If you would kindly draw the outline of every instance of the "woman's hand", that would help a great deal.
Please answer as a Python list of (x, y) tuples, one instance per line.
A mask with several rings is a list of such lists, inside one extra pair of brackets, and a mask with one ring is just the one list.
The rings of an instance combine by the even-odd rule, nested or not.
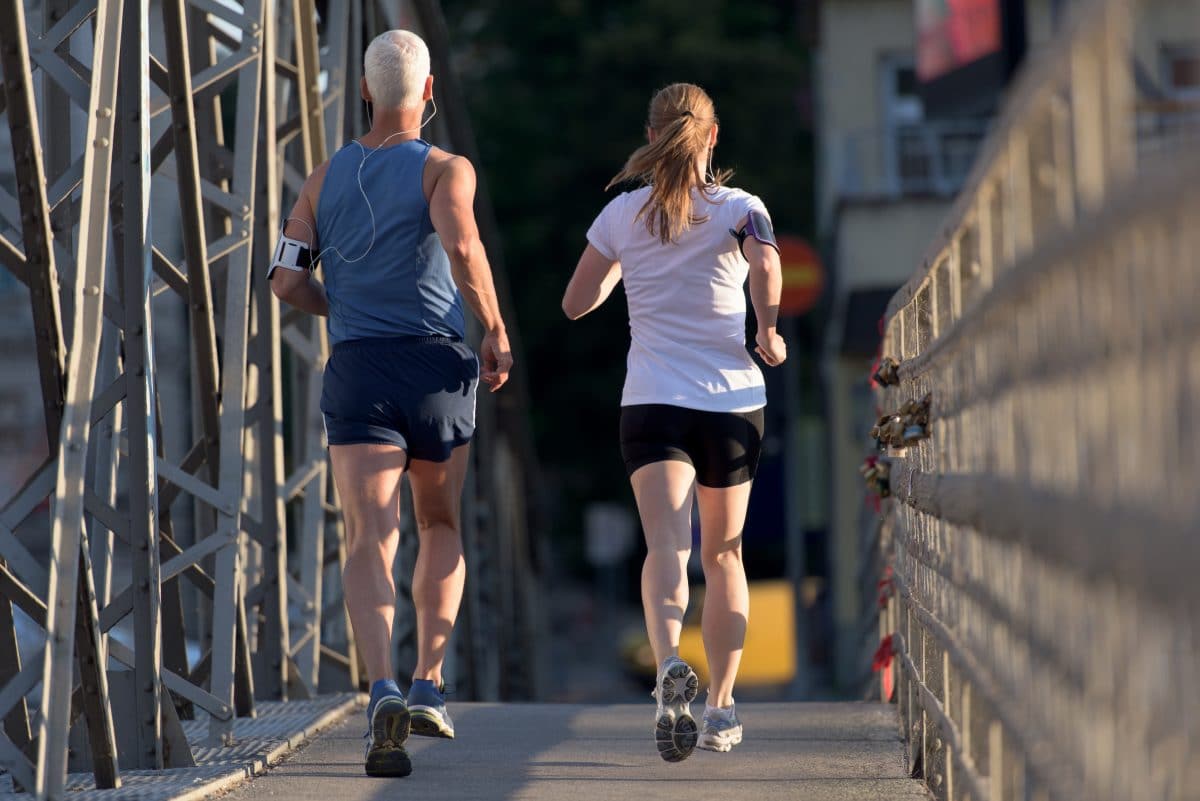
[(756, 337), (756, 344), (755, 351), (768, 366), (775, 367), (783, 363), (787, 357), (786, 343), (774, 327), (759, 331)]

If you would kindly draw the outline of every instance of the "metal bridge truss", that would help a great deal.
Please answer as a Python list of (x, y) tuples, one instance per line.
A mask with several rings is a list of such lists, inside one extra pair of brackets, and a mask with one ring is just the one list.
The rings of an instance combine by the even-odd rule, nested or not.
[[(363, 122), (357, 92), (365, 35), (405, 23), (431, 36), (441, 86), (450, 85), (444, 27), (436, 3), (346, 2), (321, 19), (312, 0), (155, 0), (46, 0), (29, 11), (22, 0), (0, 0), (1, 109), (11, 133), (16, 196), (0, 185), (0, 263), (28, 290), (49, 457), (0, 506), (0, 766), (41, 798), (62, 798), (69, 767), (94, 771), (97, 788), (120, 786), (120, 770), (192, 765), (178, 719), (206, 715), (211, 744), (229, 744), (233, 717), (254, 715), (255, 699), (288, 699), (360, 685), (357, 656), (340, 595), (343, 537), (327, 464), (318, 399), (328, 345), (323, 324), (296, 311), (282, 311), (263, 278), (281, 220), (305, 176)], [(456, 646), (459, 686), (469, 698), (522, 697), (532, 693), (534, 626), (523, 468), (530, 463), (518, 384), (506, 406), (481, 397), (481, 433), (466, 499), (464, 535), (471, 578)], [(186, 327), (189, 390), (183, 402), (166, 403), (157, 381), (156, 328)], [(461, 98), (446, 96), (442, 134), (463, 153), (473, 150)], [(19, 649), (14, 608), (45, 632), (44, 645)], [(163, 431), (192, 432), (181, 459), (167, 456)], [(481, 221), (493, 254), (497, 245), (484, 198)], [(404, 551), (416, 548), (409, 509)], [(32, 545), (49, 537), (49, 561)], [(411, 625), (399, 646), (411, 651)]]

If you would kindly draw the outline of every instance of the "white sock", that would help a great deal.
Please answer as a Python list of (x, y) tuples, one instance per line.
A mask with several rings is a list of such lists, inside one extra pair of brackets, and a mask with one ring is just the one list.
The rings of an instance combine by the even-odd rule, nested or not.
[(719, 717), (730, 721), (734, 715), (734, 704), (732, 703), (727, 707), (716, 707), (711, 705), (706, 702), (705, 707), (705, 715), (709, 717)]

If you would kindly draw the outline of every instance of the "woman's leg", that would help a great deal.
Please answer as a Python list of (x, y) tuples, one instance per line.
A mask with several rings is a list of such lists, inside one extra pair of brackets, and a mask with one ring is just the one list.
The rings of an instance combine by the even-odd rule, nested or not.
[(706, 584), (702, 621), (702, 634), (710, 675), (708, 705), (726, 707), (733, 703), (733, 688), (744, 645), (749, 611), (749, 597), (742, 555), (742, 534), (752, 482), (748, 481), (732, 487), (716, 488), (697, 485), (696, 489), (701, 521), (701, 555)]
[(648, 552), (643, 566), (641, 588), (648, 636), (658, 667), (668, 656), (677, 655), (682, 622), (688, 601), (688, 588), (686, 566), (691, 548), (691, 516), (695, 471), (691, 464), (676, 460), (664, 460), (640, 467), (630, 477), (645, 536)]
[(344, 598), (365, 667), (372, 682), (394, 678), (391, 661), (391, 636), (395, 605), (395, 588), (392, 570), (399, 539), (399, 489), (406, 462), (406, 451), (394, 445), (374, 444), (330, 445), (330, 460), (344, 518), (348, 552), (343, 576)]

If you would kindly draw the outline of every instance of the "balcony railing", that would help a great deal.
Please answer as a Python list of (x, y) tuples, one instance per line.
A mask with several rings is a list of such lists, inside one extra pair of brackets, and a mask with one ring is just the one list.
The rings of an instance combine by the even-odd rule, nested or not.
[(924, 122), (897, 126), (892, 129), (860, 131), (849, 134), (841, 142), (838, 178), (840, 196), (844, 198), (873, 199), (925, 195), (952, 197), (963, 186), (987, 129), (987, 120), (963, 119)]

